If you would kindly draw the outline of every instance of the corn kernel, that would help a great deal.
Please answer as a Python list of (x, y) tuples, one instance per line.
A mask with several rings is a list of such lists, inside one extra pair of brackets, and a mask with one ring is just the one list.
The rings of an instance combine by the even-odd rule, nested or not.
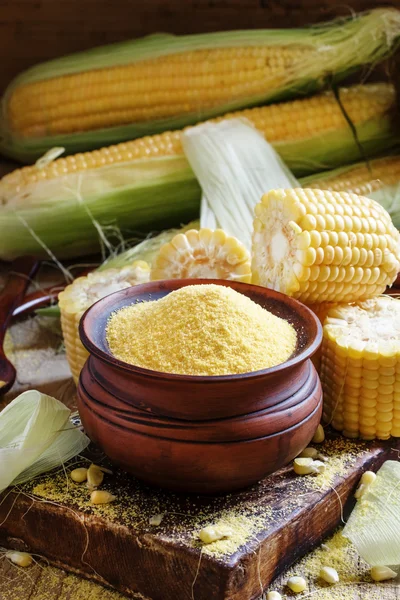
[(306, 590), (307, 586), (306, 580), (302, 577), (297, 576), (293, 576), (292, 578), (291, 576), (287, 582), (287, 585), (291, 591), (297, 594), (302, 592)]

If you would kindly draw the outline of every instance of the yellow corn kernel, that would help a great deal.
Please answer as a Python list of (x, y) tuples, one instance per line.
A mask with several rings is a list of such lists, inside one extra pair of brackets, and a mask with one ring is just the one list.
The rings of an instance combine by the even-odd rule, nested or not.
[(94, 490), (91, 494), (90, 499), (91, 503), (95, 505), (100, 504), (107, 504), (112, 502), (116, 500), (116, 496), (106, 491), (102, 490)]

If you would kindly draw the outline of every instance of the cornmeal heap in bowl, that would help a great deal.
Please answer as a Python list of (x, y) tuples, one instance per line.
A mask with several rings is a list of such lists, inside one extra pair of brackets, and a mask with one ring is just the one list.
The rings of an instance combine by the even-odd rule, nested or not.
[(222, 285), (205, 284), (187, 286), (172, 292), (160, 300), (130, 305), (113, 314), (108, 323), (106, 333), (110, 351), (117, 359), (136, 366), (167, 373), (207, 376), (228, 375), (251, 372), (272, 367), (286, 361), (295, 350), (297, 338), (295, 330), (288, 322), (274, 315), (242, 294)]

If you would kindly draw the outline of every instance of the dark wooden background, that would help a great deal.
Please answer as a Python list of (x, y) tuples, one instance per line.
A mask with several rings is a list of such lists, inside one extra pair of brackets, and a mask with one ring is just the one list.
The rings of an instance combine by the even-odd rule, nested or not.
[(165, 31), (179, 34), (245, 28), (288, 27), (323, 21), (338, 15), (349, 14), (351, 10), (359, 11), (379, 6), (400, 6), (400, 0), (389, 2), (376, 0), (204, 0), (0, 0), (0, 94), (13, 76), (33, 64), (51, 58), (103, 44), (135, 37), (150, 33)]

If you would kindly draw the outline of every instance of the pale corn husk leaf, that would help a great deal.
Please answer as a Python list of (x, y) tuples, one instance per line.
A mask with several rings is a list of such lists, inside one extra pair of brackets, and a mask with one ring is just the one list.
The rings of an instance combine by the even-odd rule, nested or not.
[(57, 400), (47, 395), (34, 390), (30, 390), (23, 393), (6, 406), (0, 414), (0, 492), (9, 486), (25, 481), (53, 468), (79, 453), (89, 444), (89, 439), (69, 422), (71, 412), (66, 406)]
[[(180, 128), (217, 115), (248, 106), (273, 102), (302, 94), (308, 94), (321, 88), (328, 82), (337, 81), (364, 64), (372, 64), (389, 55), (397, 46), (400, 27), (400, 11), (382, 8), (312, 27), (300, 29), (280, 29), (222, 32), (182, 36), (159, 34), (132, 41), (102, 47), (58, 59), (33, 67), (16, 78), (7, 89), (2, 102), (2, 118), (0, 130), (0, 148), (3, 153), (26, 162), (39, 157), (50, 148), (56, 146), (65, 147), (68, 153), (97, 148), (105, 145), (171, 129)], [(187, 114), (177, 114), (172, 117), (143, 122), (138, 122), (86, 132), (30, 138), (20, 137), (10, 130), (7, 115), (8, 98), (17, 86), (64, 75), (134, 63), (138, 61), (184, 52), (213, 48), (231, 48), (244, 46), (282, 46), (306, 51), (293, 67), (283, 70), (277, 78), (275, 73), (265, 79), (265, 92), (242, 97), (233, 97), (227, 102), (214, 106), (203, 107)]]
[(265, 192), (275, 188), (286, 188), (297, 187), (299, 183), (272, 147), (265, 139), (262, 134), (247, 121), (242, 119), (229, 119), (216, 124), (210, 123), (186, 130), (182, 135), (182, 143), (186, 156), (202, 187), (204, 198), (200, 220), (201, 227), (214, 220), (217, 226), (244, 243), (250, 249), (255, 206)]
[(400, 463), (395, 461), (386, 461), (380, 469), (374, 482), (369, 486), (367, 491), (358, 501), (343, 531), (343, 535), (353, 543), (361, 557), (372, 566), (387, 566), (400, 565)]

